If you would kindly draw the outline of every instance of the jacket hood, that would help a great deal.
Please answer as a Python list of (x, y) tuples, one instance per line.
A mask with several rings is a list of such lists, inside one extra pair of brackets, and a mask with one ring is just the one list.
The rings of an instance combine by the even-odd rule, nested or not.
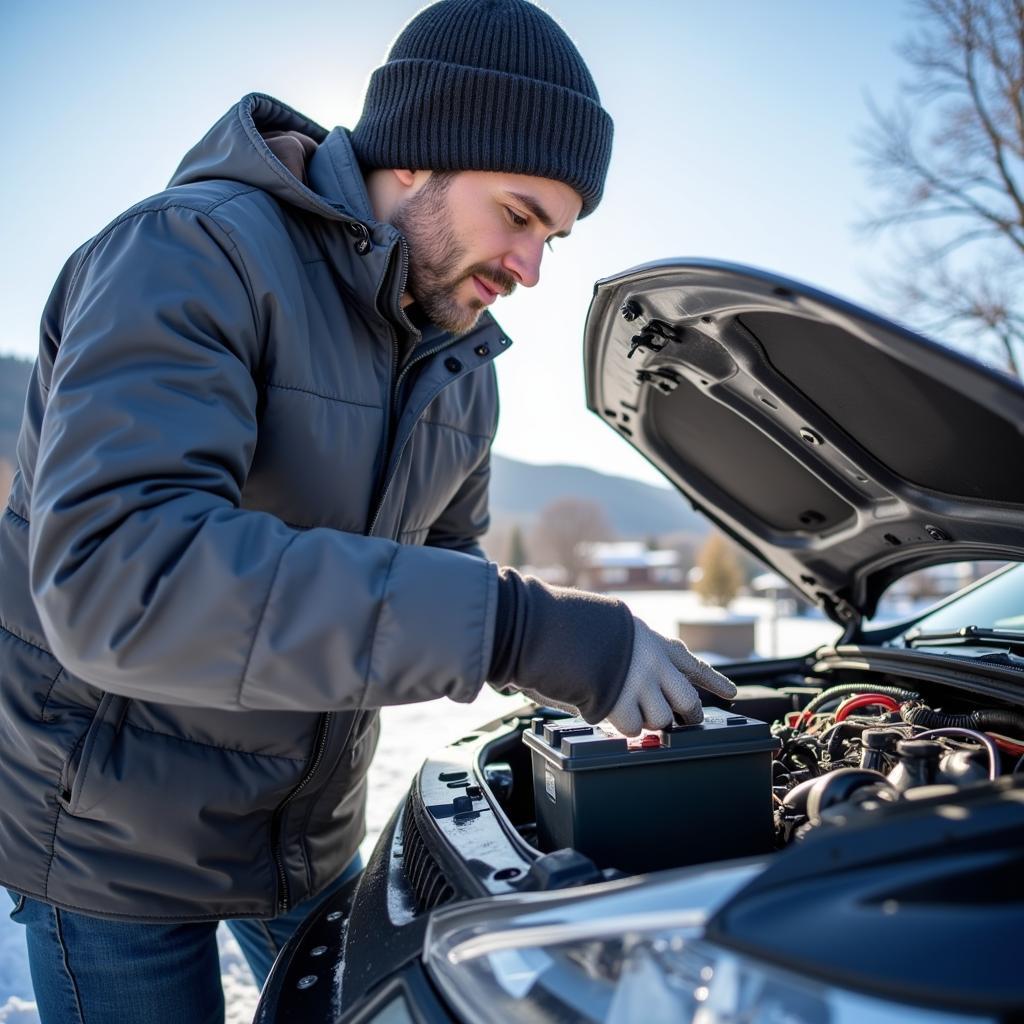
[[(227, 179), (250, 185), (293, 207), (335, 220), (372, 220), (372, 212), (362, 175), (345, 129), (337, 127), (331, 131), (273, 97), (259, 93), (249, 93), (226, 112), (185, 156), (169, 182), (169, 186), (186, 185), (213, 179)], [(277, 157), (267, 137), (273, 142), (282, 133), (297, 133), (310, 139), (315, 146), (306, 168), (309, 184), (305, 184)]]

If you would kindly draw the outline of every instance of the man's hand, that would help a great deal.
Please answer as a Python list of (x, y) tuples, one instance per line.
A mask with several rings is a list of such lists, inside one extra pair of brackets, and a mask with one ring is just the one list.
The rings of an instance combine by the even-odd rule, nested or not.
[(511, 684), (539, 702), (579, 712), (592, 725), (606, 718), (622, 733), (636, 736), (644, 727), (658, 729), (670, 727), (674, 720), (694, 724), (703, 718), (697, 686), (728, 700), (736, 695), (736, 687), (708, 664), (693, 656), (682, 642), (661, 636), (629, 612), (624, 603), (604, 596), (548, 585), (507, 568), (500, 570), (499, 608), (495, 648), (489, 678), (498, 689)]
[(634, 617), (634, 644), (629, 668), (618, 699), (608, 716), (608, 720), (621, 732), (627, 735), (637, 735), (642, 728), (661, 729), (670, 727), (675, 719), (688, 725), (702, 722), (703, 714), (698, 687), (725, 699), (736, 697), (736, 686), (710, 665), (692, 655), (682, 641), (667, 638), (653, 631), (640, 619)]
[[(629, 736), (637, 735), (644, 729), (664, 729), (676, 724), (699, 724), (703, 719), (703, 709), (698, 687), (725, 699), (735, 698), (737, 690), (734, 684), (710, 665), (692, 654), (682, 641), (670, 639), (652, 630), (640, 619), (634, 617), (634, 644), (629, 668), (618, 699), (606, 718), (619, 732)], [(534, 690), (523, 690), (526, 695), (538, 703), (577, 713), (579, 709)]]

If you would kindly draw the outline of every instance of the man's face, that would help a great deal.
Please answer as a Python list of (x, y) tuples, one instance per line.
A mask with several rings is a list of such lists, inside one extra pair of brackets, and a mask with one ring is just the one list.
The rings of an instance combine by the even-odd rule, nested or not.
[(518, 284), (529, 288), (537, 283), (545, 243), (568, 234), (581, 209), (582, 199), (570, 186), (555, 180), (500, 172), (466, 171), (447, 174), (418, 172), (414, 191), (392, 212), (391, 222), (406, 238), (410, 255), (407, 294), (419, 304), (429, 320), (443, 329), (461, 334), (473, 327), (483, 309), (501, 295), (509, 295)]

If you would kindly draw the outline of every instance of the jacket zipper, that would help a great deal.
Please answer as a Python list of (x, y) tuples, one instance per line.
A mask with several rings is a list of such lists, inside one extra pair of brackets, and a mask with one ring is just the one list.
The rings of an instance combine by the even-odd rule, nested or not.
[[(393, 437), (392, 409), (393, 403), (392, 395), (394, 390), (392, 384), (398, 372), (398, 348), (397, 339), (393, 326), (385, 319), (388, 329), (391, 347), (390, 354), (390, 364), (384, 421), (386, 434), (379, 478), (374, 493), (379, 494), (387, 478)], [(400, 240), (398, 244), (400, 259), (400, 268), (398, 294), (399, 300), (405, 289), (408, 277), (408, 254), (404, 241)], [(380, 296), (384, 281), (383, 277), (375, 295), (374, 306), (379, 310)], [(365, 533), (369, 535), (372, 531), (372, 522)], [(372, 520), (376, 522), (376, 515)]]
[[(396, 468), (412, 435), (410, 431), (392, 459), (389, 451), (388, 466), (385, 473), (383, 490), (381, 491), (367, 532), (372, 534), (382, 510), (394, 478), (394, 472), (388, 472), (392, 465)], [(408, 362), (398, 375), (389, 399), (389, 407), (397, 402), (402, 381), (408, 372), (417, 364), (454, 344), (457, 339), (453, 336), (441, 343), (419, 354)]]
[[(409, 439), (404, 440), (397, 453), (392, 457), (392, 448), (397, 421), (393, 422), (402, 382), (413, 366), (452, 344), (457, 340), (454, 336), (427, 351), (418, 354), (398, 372), (398, 361), (397, 340), (393, 328), (388, 324), (391, 340), (391, 365), (385, 422), (387, 432), (381, 478), (377, 488), (377, 499), (374, 506), (374, 511), (366, 531), (371, 536), (379, 518), (393, 479), (392, 465), (397, 466)], [(399, 241), (399, 249), (401, 262), (397, 294), (399, 298), (404, 293), (408, 278), (408, 253), (404, 241)], [(375, 306), (381, 293), (378, 288)]]
[(306, 772), (296, 785), (275, 809), (271, 824), (272, 844), (272, 852), (277, 873), (278, 885), (277, 905), (279, 913), (287, 912), (290, 906), (290, 896), (286, 870), (284, 864), (282, 849), (281, 822), (284, 812), (297, 795), (304, 789), (319, 769), (327, 743), (327, 738), (334, 711), (321, 714), (314, 746), (314, 754)]
[[(314, 744), (314, 753), (307, 770), (300, 780), (275, 809), (271, 824), (271, 845), (278, 883), (277, 905), (279, 914), (287, 912), (290, 906), (290, 893), (283, 855), (281, 825), (284, 813), (295, 798), (309, 783), (319, 770), (327, 745), (327, 739), (334, 712), (326, 712), (321, 715)], [(404, 292), (408, 275), (408, 258), (405, 245), (399, 242), (401, 260), (399, 296)], [(394, 379), (397, 369), (397, 342), (393, 328), (388, 324), (391, 341), (391, 369), (389, 381)], [(391, 389), (389, 388), (389, 407), (387, 411), (389, 431), (384, 470), (386, 475), (390, 442), (390, 401)], [(375, 297), (375, 307), (380, 297), (380, 286)]]

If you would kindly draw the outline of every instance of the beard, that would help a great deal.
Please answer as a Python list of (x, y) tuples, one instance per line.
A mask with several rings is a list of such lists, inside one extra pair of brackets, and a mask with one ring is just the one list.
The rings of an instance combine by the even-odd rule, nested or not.
[(391, 222), (405, 237), (409, 252), (407, 291), (418, 304), (428, 320), (439, 328), (455, 334), (465, 333), (474, 326), (486, 304), (476, 297), (461, 301), (456, 296), (463, 284), (475, 275), (497, 288), (500, 294), (511, 294), (517, 282), (507, 271), (480, 263), (464, 268), (466, 248), (458, 239), (453, 228), (447, 193), (454, 173), (434, 172), (421, 189), (402, 203), (392, 215)]

